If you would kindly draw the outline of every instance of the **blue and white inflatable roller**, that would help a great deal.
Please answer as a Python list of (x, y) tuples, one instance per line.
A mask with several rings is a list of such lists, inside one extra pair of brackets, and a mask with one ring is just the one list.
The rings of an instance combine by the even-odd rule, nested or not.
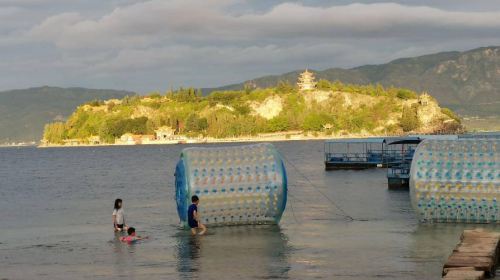
[(477, 223), (500, 223), (500, 139), (469, 139), (447, 140), (432, 140), (428, 139), (419, 144), (412, 161), (410, 176), (410, 193), (412, 204), (421, 222)]
[(285, 209), (287, 198), (287, 180), (285, 167), (281, 156), (273, 145), (266, 143), (239, 146), (204, 148), (197, 147), (187, 148), (182, 151), (179, 162), (176, 167), (175, 180), (177, 211), (182, 224), (187, 227), (187, 210), (191, 202), (191, 195), (197, 195), (200, 199), (199, 210), (202, 224), (217, 226), (247, 224), (278, 224)]

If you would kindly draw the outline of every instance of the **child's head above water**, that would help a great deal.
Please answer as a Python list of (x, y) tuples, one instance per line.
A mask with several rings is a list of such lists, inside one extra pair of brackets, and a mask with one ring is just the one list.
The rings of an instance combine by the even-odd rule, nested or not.
[(114, 209), (120, 209), (122, 206), (122, 199), (118, 198), (115, 200), (114, 207)]
[(127, 231), (128, 235), (135, 235), (135, 228), (133, 227), (129, 227)]
[(193, 195), (191, 199), (192, 203), (197, 204), (198, 204), (199, 200), (199, 199), (197, 195)]

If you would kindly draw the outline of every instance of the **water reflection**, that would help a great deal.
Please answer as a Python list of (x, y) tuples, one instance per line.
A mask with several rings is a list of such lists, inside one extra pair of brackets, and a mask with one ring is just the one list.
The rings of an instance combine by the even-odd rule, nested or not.
[(198, 271), (199, 265), (199, 261), (201, 249), (201, 238), (205, 238), (200, 236), (193, 236), (188, 234), (190, 233), (187, 232), (180, 234), (177, 240), (178, 244), (177, 243), (178, 254), (177, 259), (178, 261), (177, 266), (177, 270), (180, 274), (180, 276), (184, 278), (189, 275)]
[(136, 262), (134, 251), (135, 253), (135, 244), (126, 244), (120, 241), (120, 237), (125, 235), (122, 233), (114, 233), (114, 238), (111, 242), (113, 246), (113, 254), (114, 258), (113, 269), (113, 275), (116, 275), (124, 277), (126, 276), (130, 279), (135, 279), (135, 269), (134, 265)]
[(211, 228), (208, 236), (191, 236), (187, 231), (177, 235), (177, 270), (181, 279), (203, 278), (208, 279), (233, 279), (238, 275), (247, 278), (259, 278), (263, 279), (278, 278), (288, 278), (288, 273), (290, 269), (289, 258), (290, 248), (287, 243), (287, 238), (281, 231), (279, 226), (241, 226), (218, 228)]

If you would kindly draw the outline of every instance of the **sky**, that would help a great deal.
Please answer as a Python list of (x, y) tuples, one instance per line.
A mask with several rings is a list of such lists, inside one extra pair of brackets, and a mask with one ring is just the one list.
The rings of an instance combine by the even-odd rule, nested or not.
[(163, 91), (181, 86), (214, 87), (235, 83), (270, 74), (278, 74), (304, 68), (319, 70), (335, 67), (349, 68), (366, 64), (385, 63), (393, 59), (454, 50), (462, 51), (484, 46), (500, 45), (500, 4), (498, 0), (387, 1), (309, 0), (299, 1), (251, 0), (0, 0), (0, 90), (47, 85), (51, 86), (123, 89), (144, 93), (152, 91)]

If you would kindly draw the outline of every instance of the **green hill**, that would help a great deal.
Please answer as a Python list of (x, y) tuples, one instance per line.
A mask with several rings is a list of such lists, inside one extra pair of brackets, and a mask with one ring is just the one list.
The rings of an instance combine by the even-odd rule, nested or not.
[[(361, 66), (349, 69), (333, 68), (320, 71), (313, 71), (317, 78), (356, 84), (380, 84), (387, 87), (391, 86), (408, 88), (418, 92), (426, 91), (438, 100), (443, 106), (450, 107), (462, 116), (500, 116), (500, 47), (485, 47), (463, 52), (446, 52), (410, 58), (403, 58), (392, 61), (386, 64)], [(287, 73), (281, 75), (265, 76), (237, 84), (230, 85), (215, 89), (205, 89), (206, 93), (215, 90), (231, 90), (242, 89), (246, 86), (263, 88), (275, 86), (279, 81), (295, 82), (301, 70)]]
[(452, 133), (461, 129), (460, 121), (450, 110), (441, 108), (433, 98), (426, 94), (418, 96), (416, 92), (400, 88), (385, 88), (379, 85), (369, 85), (363, 86), (320, 80), (315, 89), (302, 91), (288, 83), (279, 83), (277, 87), (261, 89), (251, 89), (227, 91), (215, 91), (204, 97), (200, 90), (182, 89), (162, 95), (157, 93), (146, 96), (127, 97), (121, 100), (92, 102), (79, 106), (66, 122), (55, 122), (46, 126), (44, 134), (45, 144), (85, 144), (89, 142), (114, 143), (123, 135), (130, 133), (127, 137), (136, 137), (154, 134), (156, 130), (176, 131), (177, 136), (196, 138), (226, 138), (256, 136), (259, 134), (295, 131), (306, 134), (329, 136), (364, 135), (364, 136), (412, 133)]
[(132, 95), (135, 93), (124, 91), (75, 88), (70, 88), (48, 87), (40, 87), (27, 89), (6, 91), (0, 92), (0, 144), (7, 142), (18, 142), (22, 141), (27, 142), (40, 140), (43, 130), (44, 124), (57, 120), (65, 120), (77, 106), (85, 102), (96, 99), (122, 98), (127, 95)]

